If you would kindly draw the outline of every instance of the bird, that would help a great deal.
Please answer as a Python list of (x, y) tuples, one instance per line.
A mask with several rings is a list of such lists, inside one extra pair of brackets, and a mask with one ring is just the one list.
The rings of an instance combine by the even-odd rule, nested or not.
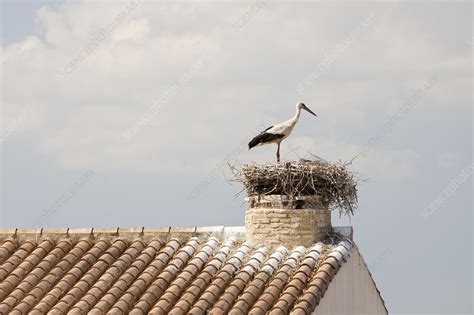
[(302, 102), (298, 102), (296, 105), (296, 112), (294, 117), (286, 121), (269, 127), (253, 138), (248, 144), (249, 150), (254, 147), (273, 143), (277, 144), (277, 153), (276, 151), (277, 162), (280, 162), (280, 143), (290, 135), (299, 119), (302, 109), (306, 110), (311, 114), (317, 117), (317, 115), (312, 111)]

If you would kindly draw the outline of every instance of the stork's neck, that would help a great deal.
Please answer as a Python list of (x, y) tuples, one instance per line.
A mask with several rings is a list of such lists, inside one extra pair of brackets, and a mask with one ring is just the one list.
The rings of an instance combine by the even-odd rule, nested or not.
[(296, 123), (299, 119), (301, 111), (301, 108), (297, 108), (296, 111), (295, 116), (291, 119), (293, 123), (293, 124), (297, 124)]

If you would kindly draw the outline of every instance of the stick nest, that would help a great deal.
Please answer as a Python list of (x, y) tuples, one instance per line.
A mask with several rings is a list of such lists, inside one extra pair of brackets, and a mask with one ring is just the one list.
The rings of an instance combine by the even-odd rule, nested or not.
[(298, 196), (319, 195), (329, 206), (331, 210), (339, 210), (340, 215), (345, 215), (354, 214), (358, 202), (357, 193), (357, 187), (358, 181), (355, 175), (347, 169), (350, 164), (341, 162), (333, 163), (323, 160), (301, 160), (298, 162), (294, 161), (290, 162), (273, 164), (268, 163), (264, 164), (250, 164), (244, 165), (240, 168), (232, 167), (233, 176), (235, 181), (243, 183), (248, 196), (267, 195), (286, 195), (292, 198)]

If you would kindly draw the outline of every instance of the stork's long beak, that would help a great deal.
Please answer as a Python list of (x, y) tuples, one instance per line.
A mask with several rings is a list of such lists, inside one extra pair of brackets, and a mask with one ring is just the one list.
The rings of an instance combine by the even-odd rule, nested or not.
[(311, 111), (305, 104), (303, 108), (307, 111), (313, 115), (317, 117), (317, 115), (312, 111)]

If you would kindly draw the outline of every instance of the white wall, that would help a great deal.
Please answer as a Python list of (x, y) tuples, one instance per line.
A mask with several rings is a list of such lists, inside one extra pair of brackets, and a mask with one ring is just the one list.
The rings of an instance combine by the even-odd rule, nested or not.
[(388, 314), (366, 266), (366, 265), (356, 246), (352, 251), (351, 257), (341, 268), (333, 279), (320, 303), (312, 314), (323, 315), (329, 314), (334, 315), (339, 314), (343, 315), (364, 314)]

